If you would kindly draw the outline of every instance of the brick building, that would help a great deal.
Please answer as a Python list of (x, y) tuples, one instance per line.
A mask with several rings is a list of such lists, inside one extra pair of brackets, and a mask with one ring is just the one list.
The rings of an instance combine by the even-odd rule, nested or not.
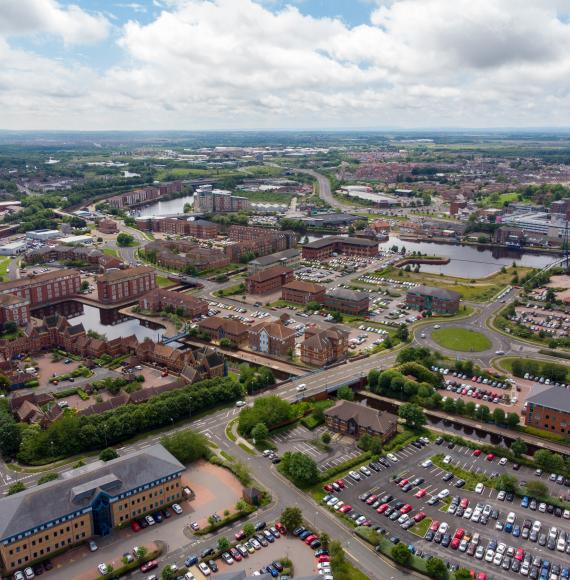
[(299, 250), (294, 248), (259, 257), (252, 260), (248, 263), (248, 274), (251, 275), (266, 269), (277, 266), (283, 266), (294, 270), (300, 266), (301, 260), (301, 254)]
[(205, 185), (200, 187), (195, 191), (194, 200), (194, 211), (208, 213), (220, 213), (246, 211), (250, 209), (251, 205), (249, 198), (234, 195), (229, 191), (213, 189), (211, 185)]
[(183, 271), (189, 267), (195, 268), (199, 272), (209, 269), (219, 268), (229, 264), (230, 260), (223, 251), (215, 248), (203, 247), (192, 241), (180, 240), (156, 240), (144, 245), (144, 253), (155, 263), (166, 267)]
[(228, 339), (238, 346), (242, 345), (248, 341), (248, 333), (249, 327), (239, 321), (214, 316), (205, 319), (198, 322), (198, 327), (204, 332), (213, 340), (218, 341), (224, 338)]
[(143, 203), (149, 203), (157, 200), (164, 196), (174, 193), (178, 193), (182, 192), (183, 185), (181, 181), (174, 181), (169, 183), (161, 184), (157, 186), (147, 186), (117, 195), (106, 200), (111, 207), (117, 209), (125, 208)]
[(207, 302), (191, 295), (164, 289), (156, 288), (139, 298), (139, 307), (144, 310), (149, 310), (153, 312), (159, 312), (163, 310), (167, 307), (171, 307), (177, 312), (181, 312), (181, 315), (192, 318), (203, 315), (207, 316), (208, 310), (208, 306)]
[(238, 225), (233, 225), (229, 227), (228, 235), (230, 240), (239, 241), (257, 241), (264, 240), (271, 245), (271, 253), (282, 251), (288, 249), (295, 248), (297, 244), (297, 240), (295, 232), (291, 231), (280, 231), (263, 228)]
[(323, 303), (325, 294), (325, 287), (315, 283), (298, 280), (294, 280), (282, 286), (282, 299), (291, 302), (298, 304), (305, 305), (312, 301), (316, 302)]
[(28, 253), (24, 258), (27, 263), (32, 264), (36, 263), (40, 264), (52, 261), (58, 261), (64, 264), (69, 262), (81, 263), (85, 268), (98, 269), (101, 273), (110, 268), (119, 268), (125, 266), (122, 260), (114, 256), (108, 256), (96, 248), (90, 248), (64, 245), (64, 244), (53, 246), (46, 246), (38, 248)]
[(294, 350), (295, 344), (295, 331), (287, 327), (280, 322), (262, 322), (249, 329), (249, 344), (251, 349), (258, 352), (278, 357), (286, 357)]
[(294, 279), (294, 275), (292, 270), (280, 266), (276, 266), (256, 273), (247, 278), (247, 290), (249, 294), (267, 294), (279, 290), (286, 284)]
[(369, 299), (368, 294), (343, 288), (336, 288), (326, 292), (324, 298), (324, 305), (331, 310), (354, 315), (366, 314), (369, 308)]
[(153, 232), (184, 236), (192, 236), (203, 239), (213, 239), (219, 234), (219, 226), (215, 223), (205, 220), (191, 220), (187, 218), (177, 219), (179, 218), (158, 217), (153, 218), (139, 218), (135, 220), (136, 227), (144, 231)]
[(0, 499), (0, 554), (4, 569), (9, 572), (32, 565), (35, 561), (47, 558), (56, 553), (96, 537), (109, 535), (113, 529), (141, 516), (179, 501), (182, 497), (181, 477), (185, 467), (161, 445), (157, 444), (104, 463), (94, 463), (77, 470), (65, 477)]
[(349, 332), (338, 328), (331, 327), (323, 330), (316, 328), (309, 328), (305, 330), (304, 340), (301, 344), (301, 360), (305, 363), (320, 367), (336, 362), (345, 358), (348, 351), (348, 340)]
[(0, 294), (0, 325), (4, 325), (4, 323), (12, 321), (19, 325), (19, 326), (24, 325), (29, 321), (30, 315), (30, 301), (24, 298), (10, 294)]
[(555, 433), (562, 434), (567, 437), (570, 432), (570, 391), (561, 387), (542, 385), (536, 385), (532, 390), (526, 402), (526, 407), (525, 424)]
[(118, 232), (118, 227), (117, 222), (111, 219), (104, 218), (99, 221), (97, 225), (97, 229), (102, 233), (109, 234), (113, 234)]
[(378, 242), (363, 238), (331, 236), (319, 239), (304, 245), (302, 251), (303, 260), (325, 260), (330, 258), (334, 254), (343, 254), (349, 256), (374, 257), (378, 254)]
[(409, 290), (406, 295), (406, 304), (411, 308), (415, 310), (432, 312), (440, 314), (454, 314), (458, 312), (460, 299), (461, 295), (457, 292), (445, 289), (420, 285)]
[(97, 284), (98, 300), (104, 304), (117, 304), (137, 298), (155, 288), (156, 286), (156, 277), (154, 268), (146, 266), (141, 266), (121, 271), (109, 272), (98, 277)]
[(394, 415), (385, 411), (379, 411), (372, 408), (368, 407), (361, 403), (357, 403), (344, 400), (340, 400), (332, 408), (325, 410), (325, 424), (329, 430), (350, 435), (357, 439), (366, 433), (372, 436), (379, 436), (385, 442), (393, 437), (397, 431), (397, 417)]

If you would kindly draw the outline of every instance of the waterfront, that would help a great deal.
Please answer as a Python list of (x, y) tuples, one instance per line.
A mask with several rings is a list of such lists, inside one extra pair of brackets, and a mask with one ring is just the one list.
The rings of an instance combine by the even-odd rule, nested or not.
[(33, 317), (40, 318), (56, 313), (60, 314), (69, 320), (71, 324), (83, 324), (86, 331), (92, 330), (100, 334), (105, 335), (108, 340), (135, 335), (139, 341), (143, 341), (147, 337), (158, 342), (164, 333), (165, 329), (162, 325), (150, 321), (136, 319), (120, 313), (118, 309), (103, 309), (73, 301), (69, 301), (33, 310)]
[(160, 216), (184, 213), (184, 206), (187, 204), (193, 204), (194, 200), (194, 195), (192, 194), (174, 199), (156, 202), (133, 210), (132, 214), (137, 217), (156, 217)]

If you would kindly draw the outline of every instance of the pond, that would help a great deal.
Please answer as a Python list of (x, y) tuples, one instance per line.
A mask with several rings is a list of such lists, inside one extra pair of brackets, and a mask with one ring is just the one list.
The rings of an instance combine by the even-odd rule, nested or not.
[(126, 337), (134, 334), (141, 343), (147, 337), (159, 341), (165, 330), (162, 325), (152, 322), (133, 318), (120, 313), (117, 309), (103, 309), (73, 301), (69, 301), (36, 309), (31, 314), (37, 318), (41, 318), (57, 312), (69, 320), (72, 325), (82, 323), (86, 331), (92, 330), (106, 336), (109, 340), (121, 337)]

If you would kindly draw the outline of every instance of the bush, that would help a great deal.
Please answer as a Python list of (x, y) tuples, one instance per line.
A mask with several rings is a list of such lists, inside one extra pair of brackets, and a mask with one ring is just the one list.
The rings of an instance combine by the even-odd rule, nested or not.
[(102, 450), (99, 455), (99, 459), (105, 462), (115, 459), (119, 457), (118, 453), (112, 448), (107, 448), (103, 450)]

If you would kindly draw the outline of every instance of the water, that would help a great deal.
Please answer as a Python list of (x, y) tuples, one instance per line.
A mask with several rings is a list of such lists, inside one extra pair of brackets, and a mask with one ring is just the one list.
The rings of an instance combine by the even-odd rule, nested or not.
[(164, 201), (160, 201), (150, 204), (150, 205), (133, 210), (134, 215), (138, 217), (151, 217), (168, 215), (173, 214), (183, 214), (185, 204), (192, 204), (194, 200), (194, 195), (188, 195), (180, 198)]
[(67, 301), (56, 305), (43, 307), (33, 311), (33, 317), (40, 318), (57, 312), (69, 320), (72, 325), (82, 323), (86, 331), (93, 330), (106, 336), (109, 340), (121, 337), (126, 337), (134, 334), (141, 343), (147, 336), (155, 341), (159, 341), (165, 330), (162, 325), (155, 323), (130, 317), (119, 313), (117, 309), (103, 309), (73, 301)]

